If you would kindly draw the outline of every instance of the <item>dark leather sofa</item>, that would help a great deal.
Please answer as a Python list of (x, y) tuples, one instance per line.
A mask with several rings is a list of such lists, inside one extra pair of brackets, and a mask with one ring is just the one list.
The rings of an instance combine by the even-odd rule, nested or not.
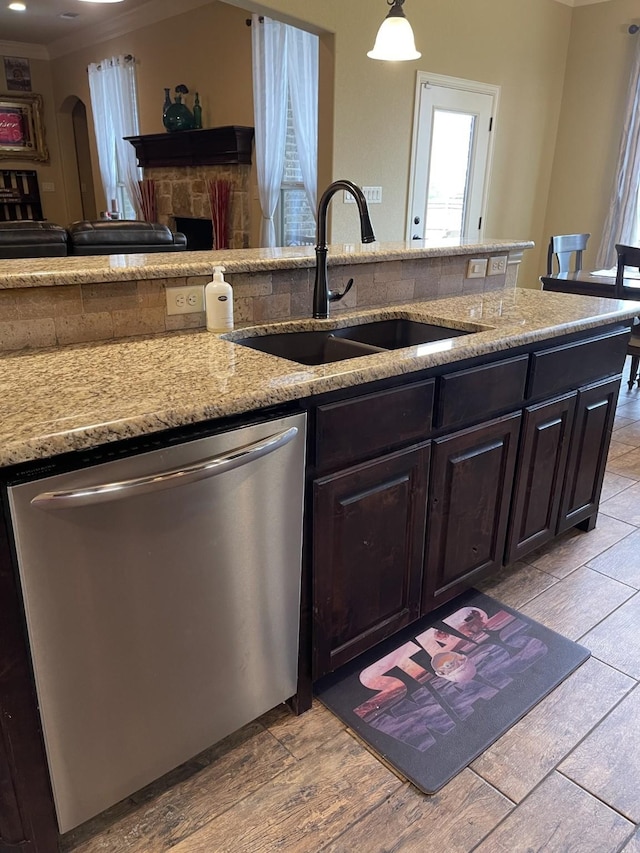
[(82, 255), (162, 252), (186, 250), (187, 245), (186, 236), (181, 233), (173, 233), (167, 226), (156, 223), (130, 220), (75, 221), (68, 227), (69, 243), (69, 255)]
[(166, 225), (132, 220), (103, 220), (74, 222), (66, 229), (53, 223), (27, 220), (21, 221), (0, 222), (0, 259), (18, 258), (61, 257), (69, 255), (96, 255), (184, 251), (187, 247), (186, 236), (181, 233), (173, 233)]
[(7, 259), (16, 258), (60, 257), (68, 255), (68, 235), (66, 229), (53, 223), (27, 220), (13, 221), (0, 222), (0, 258)]

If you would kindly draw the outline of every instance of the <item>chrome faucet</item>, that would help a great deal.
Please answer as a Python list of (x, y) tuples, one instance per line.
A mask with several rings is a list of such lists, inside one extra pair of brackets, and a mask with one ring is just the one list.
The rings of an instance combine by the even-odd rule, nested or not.
[(350, 193), (354, 198), (359, 210), (361, 230), (361, 243), (375, 242), (375, 237), (369, 215), (367, 203), (362, 190), (352, 182), (348, 180), (341, 179), (330, 184), (321, 197), (318, 207), (317, 224), (316, 267), (313, 300), (313, 318), (326, 319), (329, 315), (329, 302), (341, 300), (351, 288), (354, 279), (349, 280), (344, 290), (340, 293), (330, 290), (328, 284), (327, 255), (328, 251), (326, 239), (328, 205), (334, 194), (340, 190), (344, 190)]

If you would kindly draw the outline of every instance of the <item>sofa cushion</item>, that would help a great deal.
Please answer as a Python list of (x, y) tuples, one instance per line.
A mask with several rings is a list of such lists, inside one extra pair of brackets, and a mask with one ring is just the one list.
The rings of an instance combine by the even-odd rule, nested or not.
[(67, 231), (61, 226), (46, 221), (21, 220), (0, 222), (0, 258), (5, 259), (15, 258), (54, 257), (66, 256), (68, 242)]
[(165, 225), (134, 220), (98, 220), (73, 222), (68, 228), (69, 240), (69, 253), (76, 255), (143, 253), (186, 250), (186, 236), (180, 233), (175, 234)]

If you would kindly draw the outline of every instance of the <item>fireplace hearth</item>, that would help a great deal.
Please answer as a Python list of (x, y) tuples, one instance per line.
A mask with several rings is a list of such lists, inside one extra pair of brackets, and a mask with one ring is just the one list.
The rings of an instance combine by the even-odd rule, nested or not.
[(182, 217), (176, 216), (175, 221), (176, 231), (184, 233), (187, 240), (187, 250), (193, 251), (202, 250), (211, 250), (213, 247), (213, 235), (212, 222), (210, 219), (189, 217)]
[(207, 187), (211, 180), (226, 180), (232, 185), (229, 236), (229, 249), (249, 248), (251, 206), (249, 192), (253, 128), (229, 126), (127, 138), (136, 149), (140, 165), (144, 167), (144, 178), (155, 181), (157, 216), (159, 222), (186, 234), (189, 249), (211, 249), (213, 244), (210, 201)]

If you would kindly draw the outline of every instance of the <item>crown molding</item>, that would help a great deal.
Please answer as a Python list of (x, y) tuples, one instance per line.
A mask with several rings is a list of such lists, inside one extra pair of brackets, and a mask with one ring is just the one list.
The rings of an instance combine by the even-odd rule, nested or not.
[(30, 59), (45, 60), (50, 60), (50, 55), (46, 45), (18, 42), (0, 41), (0, 55), (5, 56), (12, 56)]
[(610, 0), (557, 0), (555, 1), (569, 6), (573, 8), (588, 5), (592, 5), (605, 2), (610, 2)]
[(129, 12), (125, 12), (95, 26), (90, 27), (52, 42), (49, 46), (51, 60), (78, 50), (79, 36), (82, 35), (82, 43), (85, 47), (125, 35), (130, 32), (203, 6), (211, 4), (212, 0), (180, 0), (179, 5), (173, 0), (150, 0), (150, 2), (136, 8)]

